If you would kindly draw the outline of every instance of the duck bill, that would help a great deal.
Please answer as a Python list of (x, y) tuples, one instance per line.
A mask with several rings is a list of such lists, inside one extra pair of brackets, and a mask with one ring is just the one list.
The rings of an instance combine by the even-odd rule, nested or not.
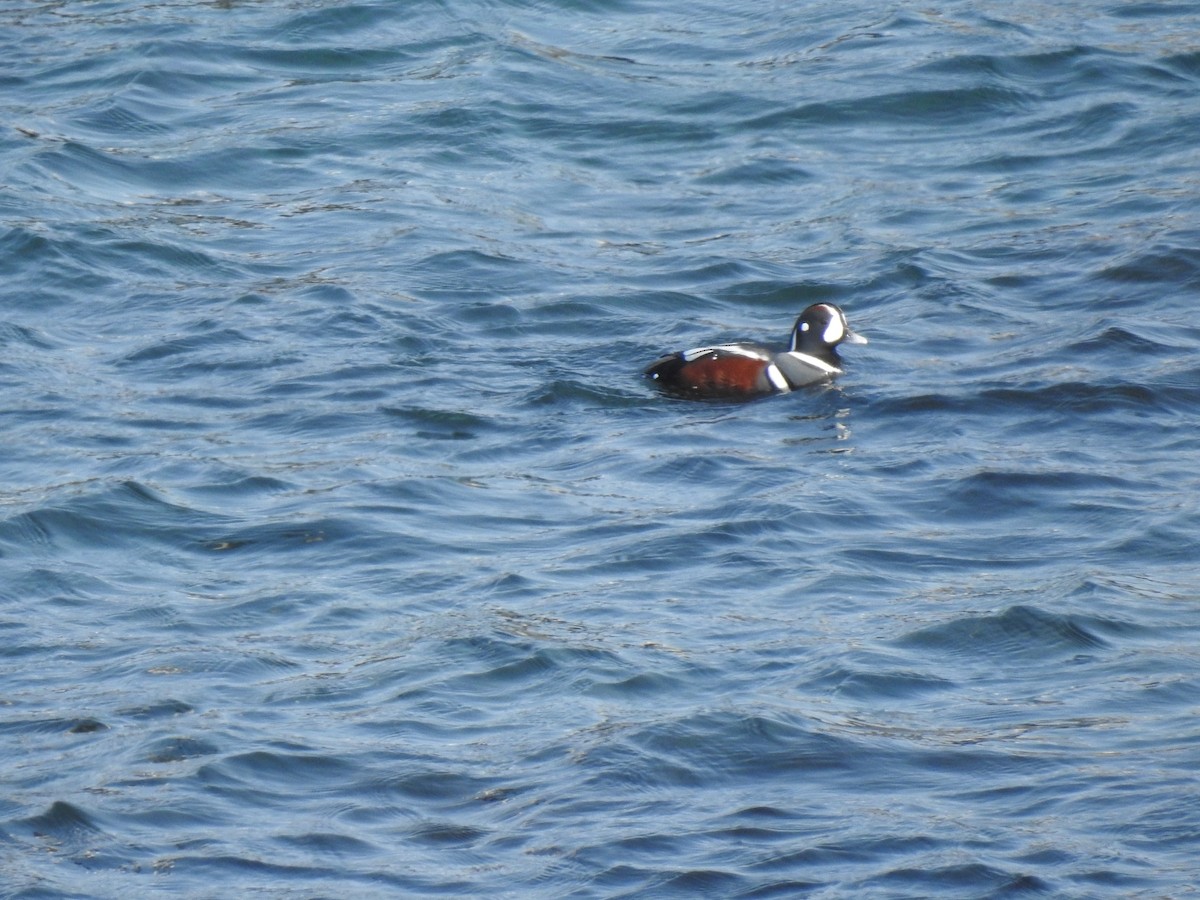
[(868, 344), (868, 338), (848, 329), (843, 339), (843, 342), (851, 344)]

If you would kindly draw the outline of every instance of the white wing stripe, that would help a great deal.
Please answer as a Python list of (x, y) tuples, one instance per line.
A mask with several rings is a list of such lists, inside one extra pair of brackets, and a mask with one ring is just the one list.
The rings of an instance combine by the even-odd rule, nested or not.
[(771, 358), (769, 354), (738, 344), (726, 344), (687, 350), (682, 353), (682, 357), (685, 362), (691, 362), (714, 352), (720, 352), (761, 360), (767, 360)]

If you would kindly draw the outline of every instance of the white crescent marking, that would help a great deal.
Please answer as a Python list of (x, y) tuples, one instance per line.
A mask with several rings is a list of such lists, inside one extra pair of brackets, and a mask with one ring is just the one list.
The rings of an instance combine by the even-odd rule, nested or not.
[(767, 367), (766, 372), (767, 377), (772, 384), (780, 391), (788, 391), (792, 388), (789, 383), (777, 366), (772, 364)]

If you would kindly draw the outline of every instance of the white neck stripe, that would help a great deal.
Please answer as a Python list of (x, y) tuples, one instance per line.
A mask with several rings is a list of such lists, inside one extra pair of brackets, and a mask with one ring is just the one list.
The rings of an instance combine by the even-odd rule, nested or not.
[(833, 374), (842, 372), (839, 368), (815, 357), (802, 353), (794, 351), (789, 351), (786, 355), (815, 368), (826, 374)]

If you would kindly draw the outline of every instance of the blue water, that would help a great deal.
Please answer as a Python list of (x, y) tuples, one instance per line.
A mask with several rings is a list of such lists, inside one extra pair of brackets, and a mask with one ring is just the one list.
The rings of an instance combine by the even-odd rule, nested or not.
[[(1184, 896), (1200, 877), (1200, 322), (1200, 3), (644, 3), (637, 0), (8, 2), (0, 7), (0, 379), (4, 395), (0, 460), (0, 895), (6, 897), (812, 897)], [(660, 352), (736, 338), (782, 340), (798, 311), (816, 300), (839, 303), (870, 345), (848, 348), (838, 383), (743, 405), (664, 398), (638, 375)]]

